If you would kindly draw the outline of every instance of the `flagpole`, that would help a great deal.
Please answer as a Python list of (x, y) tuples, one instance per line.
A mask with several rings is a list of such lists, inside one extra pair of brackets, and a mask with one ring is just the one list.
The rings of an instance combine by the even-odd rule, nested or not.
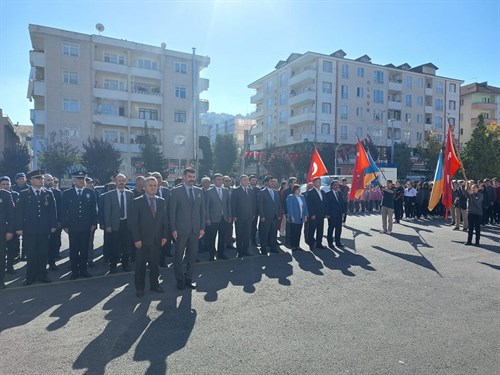
[[(455, 152), (457, 158), (461, 165), (460, 168), (466, 182), (468, 181), (465, 171), (460, 155), (460, 153)], [(448, 118), (448, 130), (452, 129), (453, 130), (452, 137), (453, 145), (454, 145), (456, 150), (459, 150), (457, 143), (454, 136), (453, 137), (454, 131), (454, 125), (452, 125)]]
[[(380, 185), (378, 186), (382, 186), (375, 173), (375, 171), (373, 171), (372, 174), (374, 175), (374, 179), (378, 181), (376, 182)], [(381, 169), (379, 167), (379, 170), (385, 180), (387, 181), (387, 179), (385, 175)], [(355, 134), (358, 140), (363, 146), (363, 148), (365, 148), (358, 135), (357, 132)], [(369, 150), (365, 149), (365, 153), (366, 151), (370, 156), (370, 157), (373, 161), (373, 158)]]

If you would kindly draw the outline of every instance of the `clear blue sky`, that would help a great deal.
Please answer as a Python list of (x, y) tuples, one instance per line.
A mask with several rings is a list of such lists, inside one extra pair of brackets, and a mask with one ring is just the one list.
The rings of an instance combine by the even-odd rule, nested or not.
[(488, 81), (490, 85), (500, 86), (500, 0), (450, 1), (392, 1), (327, 1), (313, 0), (251, 1), (168, 0), (46, 1), (0, 0), (0, 107), (15, 122), (29, 124), (29, 110), (32, 104), (26, 98), (29, 70), (29, 51), (31, 47), (28, 29), (30, 23), (90, 34), (96, 33), (95, 24), (101, 22), (106, 28), (103, 35), (158, 46), (164, 41), (169, 49), (191, 53), (191, 47), (197, 47), (197, 54), (211, 57), (211, 65), (201, 73), (210, 80), (210, 89), (202, 95), (210, 101), (210, 111), (244, 115), (254, 110), (249, 100), (252, 92), (247, 85), (272, 71), (279, 60), (287, 58), (291, 52), (303, 53), (308, 51), (329, 54), (341, 48), (353, 59), (367, 53), (377, 65), (391, 63), (398, 65), (407, 62), (413, 67), (430, 61), (439, 67), (438, 75), (461, 79), (466, 83)]

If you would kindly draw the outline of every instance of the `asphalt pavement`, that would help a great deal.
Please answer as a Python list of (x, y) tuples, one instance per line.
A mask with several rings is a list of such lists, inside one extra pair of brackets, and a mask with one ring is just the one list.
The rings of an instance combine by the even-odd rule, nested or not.
[[(284, 253), (239, 259), (229, 250), (230, 260), (207, 262), (207, 254), (201, 254), (196, 269), (198, 290), (176, 290), (172, 266), (160, 270), (164, 295), (147, 291), (142, 300), (135, 297), (132, 272), (108, 275), (98, 249), (96, 266), (90, 270), (94, 278), (70, 281), (67, 254), (67, 237), (63, 236), (63, 259), (58, 262), (59, 271), (48, 273), (54, 282), (23, 287), (25, 263), (16, 264), (17, 274), (7, 278), (8, 289), (0, 292), (0, 371), (1, 375), (20, 374), (386, 374), (499, 374), (500, 363), (500, 226), (483, 227), (481, 247), (465, 246), (466, 232), (456, 231), (442, 219), (394, 224), (393, 235), (380, 234), (381, 222), (380, 214), (349, 216), (341, 237), (346, 249), (325, 249), (292, 253), (283, 246)], [(102, 231), (97, 230), (95, 247), (102, 245)]]

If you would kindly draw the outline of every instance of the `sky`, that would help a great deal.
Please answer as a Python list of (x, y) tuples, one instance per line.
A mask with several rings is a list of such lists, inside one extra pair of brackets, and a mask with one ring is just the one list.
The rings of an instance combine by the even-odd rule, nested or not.
[(500, 87), (500, 0), (450, 1), (446, 0), (396, 1), (363, 0), (345, 1), (305, 0), (301, 1), (285, 0), (274, 1), (254, 0), (247, 1), (211, 0), (115, 0), (92, 1), (64, 0), (0, 0), (0, 108), (14, 123), (29, 124), (29, 109), (33, 107), (26, 97), (30, 69), (29, 54), (31, 47), (28, 29), (30, 23), (88, 34), (97, 34), (96, 23), (103, 23), (105, 36), (158, 46), (165, 42), (168, 49), (191, 53), (194, 46), (198, 55), (209, 56), (211, 60), (210, 66), (202, 71), (201, 76), (210, 80), (209, 90), (202, 93), (202, 97), (210, 101), (210, 112), (246, 114), (255, 110), (249, 99), (255, 92), (246, 86), (273, 71), (278, 60), (286, 60), (291, 53), (304, 53), (308, 51), (327, 54), (342, 48), (352, 60), (367, 54), (376, 65), (409, 63), (412, 67), (431, 62), (439, 68), (437, 75), (463, 80), (467, 83), (488, 81), (490, 85)]

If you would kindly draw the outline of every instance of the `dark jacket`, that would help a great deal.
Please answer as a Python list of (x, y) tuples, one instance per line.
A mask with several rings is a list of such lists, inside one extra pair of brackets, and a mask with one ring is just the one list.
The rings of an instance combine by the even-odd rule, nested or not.
[(78, 232), (89, 231), (91, 226), (97, 226), (97, 215), (96, 196), (92, 189), (83, 188), (79, 198), (76, 191), (73, 187), (63, 192), (61, 206), (61, 215), (60, 220), (62, 228), (68, 228), (70, 232), (73, 231)]
[(279, 194), (275, 189), (271, 189), (274, 199), (271, 195), (270, 191), (266, 188), (262, 188), (260, 192), (258, 199), (259, 216), (270, 220), (274, 219), (278, 219), (281, 215), (281, 199)]
[(248, 195), (241, 186), (232, 190), (231, 199), (231, 210), (232, 216), (238, 220), (252, 220), (256, 215), (256, 198), (254, 189), (248, 187)]
[(13, 199), (11, 193), (7, 191), (2, 189), (0, 192), (0, 232), (3, 238), (5, 233), (14, 233), (15, 208)]
[(305, 193), (306, 201), (310, 218), (315, 215), (317, 220), (323, 220), (326, 212), (325, 195), (326, 195), (324, 191), (320, 189), (320, 192), (322, 196), (322, 201), (316, 189), (314, 188)]
[(19, 201), (16, 207), (16, 223), (15, 227), (16, 231), (23, 230), (24, 234), (49, 234), (52, 228), (57, 228), (57, 223), (55, 201), (53, 194), (48, 190), (42, 187), (40, 190), (40, 195), (38, 198), (31, 188), (22, 191), (19, 196)]
[(168, 239), (168, 215), (165, 206), (165, 200), (155, 195), (156, 207), (156, 212), (154, 218), (150, 208), (149, 201), (146, 194), (133, 199), (130, 217), (126, 220), (134, 242), (142, 241), (143, 246), (161, 246), (161, 239)]

